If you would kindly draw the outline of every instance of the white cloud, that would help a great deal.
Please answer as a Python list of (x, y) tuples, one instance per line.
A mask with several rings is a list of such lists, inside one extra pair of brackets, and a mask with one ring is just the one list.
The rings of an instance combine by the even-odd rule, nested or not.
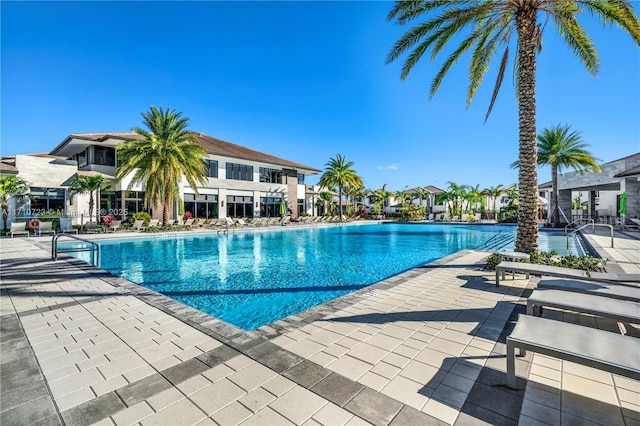
[(377, 168), (379, 170), (397, 170), (399, 169), (399, 165), (396, 163), (390, 163), (390, 164), (386, 166), (382, 166), (378, 165)]

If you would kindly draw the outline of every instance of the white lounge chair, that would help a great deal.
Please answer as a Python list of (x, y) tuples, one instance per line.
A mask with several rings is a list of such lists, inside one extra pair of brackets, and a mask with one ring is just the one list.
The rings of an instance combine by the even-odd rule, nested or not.
[(132, 229), (135, 231), (142, 231), (144, 227), (144, 221), (142, 220), (135, 220), (132, 226)]
[(147, 231), (148, 231), (159, 226), (159, 219), (151, 219), (145, 228), (145, 226), (144, 226), (140, 229)]
[(519, 349), (520, 355), (525, 355), (527, 350), (584, 365), (634, 379), (640, 381), (640, 339), (632, 337), (569, 323), (565, 323), (543, 318), (521, 315), (511, 335), (506, 338), (507, 348), (507, 386), (516, 389), (515, 360), (515, 348)]
[(26, 224), (23, 222), (13, 222), (12, 224), (11, 222), (10, 233), (12, 239), (15, 235), (26, 235), (28, 238), (30, 234), (28, 230), (26, 228)]
[(39, 224), (37, 232), (38, 236), (42, 236), (42, 234), (55, 234), (56, 232), (52, 227), (53, 222), (45, 222), (41, 221)]
[(547, 277), (542, 277), (536, 287), (546, 289), (554, 289), (572, 292), (592, 294), (604, 297), (631, 301), (640, 302), (640, 287), (635, 287), (628, 285), (623, 285), (591, 281), (561, 278)]
[(121, 220), (114, 220), (108, 224), (107, 232), (114, 232), (118, 230), (119, 230), (120, 227), (122, 222)]
[(615, 299), (592, 294), (580, 293), (551, 289), (535, 289), (527, 299), (527, 315), (541, 316), (541, 308), (546, 307), (567, 310), (575, 312), (589, 314), (612, 319), (618, 321), (634, 323), (640, 323), (640, 303), (634, 301)]
[(599, 281), (622, 284), (629, 283), (640, 283), (640, 274), (626, 273), (614, 274), (616, 273), (593, 272), (577, 269), (566, 268), (546, 265), (506, 261), (502, 261), (495, 267), (496, 275), (496, 286), (499, 286), (500, 277), (503, 271), (516, 271), (516, 272), (551, 276), (563, 278), (569, 278), (590, 281)]
[(78, 229), (73, 228), (72, 223), (70, 218), (60, 218), (60, 230), (57, 232), (64, 233), (68, 233), (66, 232), (73, 233), (78, 233)]

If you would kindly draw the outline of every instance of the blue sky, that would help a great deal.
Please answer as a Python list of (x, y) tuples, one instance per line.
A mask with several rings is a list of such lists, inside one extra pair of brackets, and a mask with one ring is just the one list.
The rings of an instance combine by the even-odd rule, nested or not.
[[(1, 155), (49, 151), (71, 133), (125, 131), (142, 124), (140, 114), (152, 105), (175, 109), (190, 119), (192, 130), (322, 169), (329, 159), (339, 153), (353, 161), (367, 188), (378, 188), (385, 184), (392, 190), (431, 184), (445, 189), (448, 181), (484, 187), (517, 182), (517, 172), (508, 166), (518, 156), (518, 122), (511, 67), (492, 114), (485, 125), (484, 118), (495, 78), (497, 62), (491, 69), (470, 108), (465, 109), (468, 61), (453, 67), (435, 97), (429, 101), (428, 89), (445, 56), (430, 64), (426, 56), (405, 81), (399, 80), (401, 61), (385, 66), (385, 57), (397, 38), (408, 29), (385, 21), (391, 2), (128, 2), (1, 2)], [(586, 15), (582, 21), (597, 45), (602, 66), (594, 79), (557, 36), (551, 22), (546, 28), (542, 53), (538, 57), (537, 101), (539, 129), (561, 123), (581, 132), (593, 155), (608, 162), (640, 151), (640, 51), (629, 36), (617, 28), (605, 28)], [(548, 168), (539, 169), (539, 182), (551, 180)]]

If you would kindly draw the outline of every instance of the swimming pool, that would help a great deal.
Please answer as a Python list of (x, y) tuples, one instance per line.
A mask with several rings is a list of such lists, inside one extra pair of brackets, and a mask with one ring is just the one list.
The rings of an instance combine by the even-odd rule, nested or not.
[[(270, 229), (222, 234), (190, 234), (120, 240), (100, 241), (99, 266), (103, 269), (247, 330), (251, 330), (346, 294), (407, 270), (433, 261), (461, 250), (479, 247), (498, 232), (515, 232), (514, 226), (455, 225), (447, 226), (436, 224), (405, 225), (401, 224), (374, 224), (321, 227), (303, 227), (288, 229)], [(543, 251), (548, 241), (556, 240), (541, 232), (540, 244)], [(579, 252), (574, 240), (571, 249), (574, 254)], [(562, 233), (562, 243), (567, 244)]]

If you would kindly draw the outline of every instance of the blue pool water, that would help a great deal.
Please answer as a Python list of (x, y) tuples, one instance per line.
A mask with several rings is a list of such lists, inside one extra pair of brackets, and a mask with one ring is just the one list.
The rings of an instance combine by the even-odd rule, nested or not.
[[(245, 329), (251, 330), (372, 284), (389, 277), (464, 249), (476, 248), (500, 231), (512, 233), (516, 229), (511, 226), (490, 226), (466, 225), (446, 226), (434, 224), (408, 225), (394, 224), (308, 227), (222, 234), (200, 234), (101, 241), (99, 265), (103, 269)], [(558, 239), (541, 232), (540, 240), (541, 250), (549, 250), (545, 246)], [(561, 246), (566, 247), (565, 236), (560, 234)], [(578, 253), (576, 245), (572, 242), (571, 252)]]

